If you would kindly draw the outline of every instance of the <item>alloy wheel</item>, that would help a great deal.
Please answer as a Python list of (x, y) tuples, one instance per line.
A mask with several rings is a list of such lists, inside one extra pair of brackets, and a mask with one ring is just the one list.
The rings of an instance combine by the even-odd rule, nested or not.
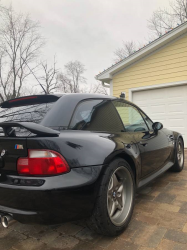
[(122, 225), (130, 213), (133, 201), (133, 182), (132, 177), (130, 173), (126, 168), (121, 166), (122, 167), (117, 168), (111, 177), (111, 178), (109, 182), (107, 194), (107, 204), (108, 214), (112, 223), (117, 226), (118, 226)]

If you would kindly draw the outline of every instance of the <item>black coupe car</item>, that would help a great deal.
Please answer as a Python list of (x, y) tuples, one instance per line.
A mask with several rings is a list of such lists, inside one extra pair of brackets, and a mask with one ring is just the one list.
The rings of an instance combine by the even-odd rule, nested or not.
[(7, 227), (11, 219), (24, 223), (37, 223), (54, 224), (82, 218), (88, 218), (88, 226), (98, 233), (111, 236), (120, 234), (127, 226), (132, 216), (136, 190), (147, 184), (168, 169), (179, 172), (184, 168), (184, 142), (181, 134), (164, 128), (161, 123), (152, 121), (139, 107), (124, 99), (100, 95), (86, 94), (66, 94), (64, 95), (38, 95), (23, 97), (6, 101), (0, 104), (0, 210), (2, 226)]

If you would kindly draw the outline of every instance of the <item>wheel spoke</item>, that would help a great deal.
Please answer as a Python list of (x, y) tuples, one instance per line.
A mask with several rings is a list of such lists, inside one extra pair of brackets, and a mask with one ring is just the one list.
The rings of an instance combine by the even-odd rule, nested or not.
[(116, 210), (116, 202), (111, 201), (113, 202), (112, 203), (110, 212), (110, 216), (111, 218), (114, 214)]
[(123, 183), (120, 183), (118, 188), (117, 191), (118, 192), (122, 193), (124, 189), (124, 187)]
[(112, 198), (108, 197), (108, 206), (110, 212), (112, 207), (113, 202)]
[(123, 208), (123, 200), (122, 195), (118, 196), (117, 195), (118, 207), (120, 210)]
[(179, 142), (178, 147), (178, 154), (181, 155), (182, 154), (181, 145)]
[(179, 140), (177, 152), (178, 163), (181, 168), (183, 166), (184, 158), (184, 152), (183, 145)]
[(113, 187), (114, 189), (118, 187), (119, 185), (118, 178), (117, 180), (116, 174), (113, 174), (113, 178), (112, 176), (113, 182)]
[(110, 181), (108, 191), (109, 192), (107, 193), (112, 192), (113, 188), (113, 178), (111, 178)]

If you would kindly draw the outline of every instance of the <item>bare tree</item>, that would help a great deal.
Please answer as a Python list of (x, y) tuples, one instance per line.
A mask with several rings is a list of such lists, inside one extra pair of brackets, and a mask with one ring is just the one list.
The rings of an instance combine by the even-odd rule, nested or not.
[(34, 95), (41, 94), (40, 88), (39, 90), (37, 85), (34, 86), (23, 86), (22, 88), (21, 95), (24, 96)]
[(164, 8), (165, 9), (161, 9), (161, 8), (155, 11), (154, 11), (152, 16), (148, 21), (148, 28), (158, 37), (169, 31), (173, 28), (187, 21), (187, 1), (185, 0), (173, 0), (175, 1), (171, 1), (168, 9)]
[(129, 56), (134, 53), (134, 52), (136, 49), (136, 43), (134, 41), (130, 41), (124, 42), (123, 40), (123, 44), (122, 48), (118, 48), (114, 53), (116, 57), (115, 60), (115, 61), (117, 60), (121, 60)]
[(73, 93), (73, 87), (71, 83), (71, 81), (64, 73), (60, 73), (58, 76), (59, 86), (60, 90), (64, 93)]
[(56, 60), (54, 56), (54, 59), (53, 66), (49, 67), (47, 61), (41, 63), (42, 71), (42, 75), (39, 79), (43, 81), (42, 85), (44, 88), (46, 92), (46, 94), (49, 94), (53, 92), (59, 88), (59, 83), (57, 75), (59, 70), (56, 67)]
[(79, 93), (80, 91), (80, 85), (86, 83), (86, 79), (83, 75), (85, 71), (85, 67), (81, 62), (77, 61), (71, 61), (65, 65), (65, 72), (58, 75), (59, 87), (64, 93)]
[(12, 98), (19, 97), (21, 93), (22, 88), (28, 77), (31, 73), (30, 69), (33, 71), (39, 66), (34, 64), (39, 54), (40, 50), (44, 43), (39, 31), (39, 27), (38, 23), (34, 22), (27, 16), (20, 14), (15, 13), (12, 7), (7, 8), (3, 7), (0, 11), (1, 11), (0, 20), (0, 92), (0, 96), (3, 101)]
[(89, 85), (82, 87), (80, 92), (83, 93), (92, 93), (96, 94), (94, 93), (108, 95), (107, 89), (102, 85), (100, 81), (96, 81), (93, 85), (93, 83)]

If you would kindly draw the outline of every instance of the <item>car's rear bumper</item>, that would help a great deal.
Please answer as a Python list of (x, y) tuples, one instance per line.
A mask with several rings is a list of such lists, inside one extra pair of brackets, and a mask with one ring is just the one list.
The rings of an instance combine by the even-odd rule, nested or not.
[[(3, 213), (12, 215), (13, 219), (17, 220), (23, 223), (32, 223), (53, 224), (79, 219), (90, 216), (93, 209), (96, 196), (97, 195), (99, 179), (102, 166), (94, 166), (90, 167), (78, 168), (73, 169), (68, 173), (63, 175), (51, 177), (41, 178), (46, 182), (41, 186), (23, 186), (11, 185), (4, 182), (0, 182), (0, 213)], [(9, 176), (12, 178), (25, 179), (30, 179), (27, 177), (21, 177)]]

